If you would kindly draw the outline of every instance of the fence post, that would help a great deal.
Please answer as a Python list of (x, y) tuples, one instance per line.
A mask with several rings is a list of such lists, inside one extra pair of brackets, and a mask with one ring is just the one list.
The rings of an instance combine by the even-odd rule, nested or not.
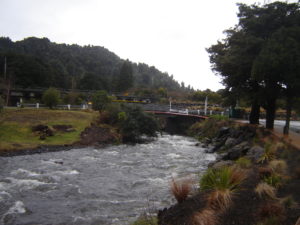
[(198, 114), (199, 116), (200, 114), (200, 110), (197, 110)]
[(36, 108), (39, 109), (39, 103), (36, 103)]
[(221, 115), (224, 116), (224, 112), (222, 110)]
[(210, 110), (210, 115), (212, 115), (212, 112), (214, 111)]
[(68, 110), (70, 110), (71, 106), (70, 108), (70, 104), (67, 105)]

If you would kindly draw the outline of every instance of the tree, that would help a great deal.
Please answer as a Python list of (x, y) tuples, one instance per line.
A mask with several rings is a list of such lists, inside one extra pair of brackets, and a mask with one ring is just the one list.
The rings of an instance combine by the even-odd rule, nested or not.
[(50, 88), (44, 92), (42, 98), (43, 101), (46, 106), (47, 106), (51, 109), (52, 109), (56, 106), (57, 106), (60, 100), (60, 94), (58, 90), (54, 88)]
[(144, 112), (143, 111), (140, 107), (134, 106), (128, 106), (124, 105), (123, 104), (122, 109), (125, 113), (124, 119), (122, 120), (120, 125), (121, 131), (123, 137), (123, 141), (135, 142), (140, 139), (141, 135), (154, 136), (156, 136), (156, 132), (160, 129), (159, 128), (158, 124), (154, 117)]
[(120, 71), (119, 76), (117, 80), (116, 91), (121, 92), (127, 91), (129, 89), (133, 86), (133, 71), (131, 63), (128, 60), (123, 63)]
[(254, 64), (253, 73), (258, 75), (262, 80), (266, 86), (272, 82), (277, 83), (273, 85), (279, 85), (278, 89), (282, 89), (282, 93), (286, 98), (286, 124), (284, 129), (284, 133), (288, 134), (290, 120), (292, 108), (296, 98), (300, 96), (299, 90), (300, 86), (300, 26), (294, 26), (296, 27), (284, 28), (284, 27), (275, 32), (263, 48), (260, 54)]
[(97, 91), (92, 97), (92, 108), (101, 112), (103, 110), (104, 110), (107, 105), (111, 103), (112, 100), (111, 99), (107, 94), (107, 92), (103, 90), (99, 91)]
[(299, 26), (300, 21), (299, 12), (299, 3), (291, 3), (276, 2), (262, 6), (254, 5), (248, 6), (244, 4), (239, 4), (239, 23), (235, 28), (226, 31), (227, 37), (221, 42), (219, 42), (208, 49), (210, 56), (210, 60), (213, 65), (213, 69), (223, 77), (223, 81), (229, 93), (238, 96), (246, 96), (251, 102), (250, 123), (258, 123), (260, 105), (264, 106), (267, 112), (266, 119), (266, 127), (272, 129), (274, 125), (275, 112), (276, 106), (276, 101), (280, 93), (282, 86), (280, 82), (282, 81), (281, 77), (275, 68), (269, 66), (262, 70), (264, 63), (259, 58), (266, 54), (265, 48), (274, 33), (283, 27), (288, 27)]

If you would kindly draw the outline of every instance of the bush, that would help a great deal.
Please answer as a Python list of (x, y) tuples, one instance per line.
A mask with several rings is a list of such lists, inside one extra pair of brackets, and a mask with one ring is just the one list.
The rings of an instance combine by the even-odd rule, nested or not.
[(135, 142), (140, 139), (142, 135), (152, 136), (152, 137), (156, 136), (156, 132), (160, 129), (159, 128), (158, 124), (155, 118), (151, 115), (144, 112), (143, 112), (141, 108), (136, 106), (127, 106), (125, 105), (121, 107), (126, 116), (121, 116), (121, 114), (117, 115), (123, 120), (119, 121), (120, 123), (120, 127), (121, 133), (123, 137), (123, 141), (128, 142)]
[(52, 109), (56, 106), (57, 106), (60, 100), (60, 95), (59, 91), (54, 88), (50, 88), (44, 92), (42, 98), (43, 101), (45, 105), (49, 107), (51, 109)]
[(112, 101), (112, 99), (108, 96), (106, 91), (102, 90), (101, 91), (97, 91), (92, 97), (92, 108), (95, 110), (101, 111), (105, 109)]

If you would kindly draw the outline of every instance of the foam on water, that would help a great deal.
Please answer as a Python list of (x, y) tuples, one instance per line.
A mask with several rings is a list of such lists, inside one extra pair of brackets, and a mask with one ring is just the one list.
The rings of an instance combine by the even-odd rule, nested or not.
[(33, 177), (41, 175), (41, 174), (27, 170), (20, 168), (16, 170), (13, 170), (11, 173), (11, 175), (20, 175), (31, 176)]
[(26, 212), (25, 206), (23, 202), (21, 201), (16, 201), (14, 205), (10, 207), (7, 213), (5, 214), (22, 214)]

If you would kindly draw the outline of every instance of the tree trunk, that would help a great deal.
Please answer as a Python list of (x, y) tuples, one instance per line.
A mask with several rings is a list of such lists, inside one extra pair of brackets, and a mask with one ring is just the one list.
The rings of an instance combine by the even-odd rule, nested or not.
[(290, 121), (292, 108), (292, 98), (287, 97), (286, 104), (286, 121), (283, 131), (284, 134), (287, 135), (289, 134)]
[(252, 124), (259, 124), (260, 110), (260, 105), (258, 104), (258, 100), (259, 99), (255, 98), (252, 103), (251, 110), (249, 118), (249, 123)]
[(267, 102), (266, 113), (266, 128), (269, 129), (273, 129), (274, 127), (275, 114), (276, 108), (276, 98), (272, 97), (274, 98), (270, 97), (272, 98), (268, 98)]

